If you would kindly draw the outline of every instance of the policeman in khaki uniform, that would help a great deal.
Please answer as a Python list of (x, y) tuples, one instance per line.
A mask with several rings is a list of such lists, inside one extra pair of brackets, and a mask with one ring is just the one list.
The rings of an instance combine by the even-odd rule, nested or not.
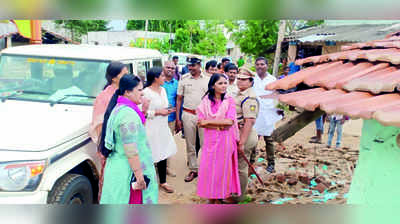
[[(254, 82), (255, 73), (251, 71), (249, 66), (245, 65), (239, 68), (239, 73), (237, 77), (237, 85), (239, 90), (238, 94), (234, 98), (236, 103), (236, 107), (239, 130), (240, 130), (240, 139), (238, 145), (238, 153), (243, 154), (247, 157), (251, 163), (255, 163), (255, 154), (258, 141), (257, 134), (253, 126), (258, 115), (259, 111), (259, 103), (256, 95), (252, 87)], [(248, 165), (245, 161), (241, 155), (239, 157), (239, 175), (242, 195), (238, 198), (233, 198), (236, 202), (245, 200), (246, 193), (247, 189), (248, 179)]]
[[(185, 182), (190, 182), (198, 176), (198, 165), (196, 151), (196, 140), (198, 139), (201, 141), (197, 145), (202, 145), (203, 139), (203, 128), (198, 128), (197, 121), (196, 108), (200, 105), (202, 98), (208, 89), (209, 77), (202, 73), (200, 64), (201, 60), (193, 56), (188, 62), (188, 65), (190, 73), (184, 75), (179, 82), (178, 87), (176, 109), (177, 117), (176, 122), (177, 130), (184, 129), (185, 133), (186, 147), (188, 166), (190, 171), (185, 180)], [(183, 105), (182, 120), (180, 120), (180, 115), (182, 103), (183, 99)]]

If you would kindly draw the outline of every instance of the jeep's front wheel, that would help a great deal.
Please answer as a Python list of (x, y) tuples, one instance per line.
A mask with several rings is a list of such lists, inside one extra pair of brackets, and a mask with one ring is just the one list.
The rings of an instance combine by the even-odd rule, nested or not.
[(76, 174), (66, 174), (57, 181), (52, 190), (49, 194), (48, 201), (49, 204), (91, 204), (93, 201), (93, 193), (91, 184), (88, 178), (82, 175)]

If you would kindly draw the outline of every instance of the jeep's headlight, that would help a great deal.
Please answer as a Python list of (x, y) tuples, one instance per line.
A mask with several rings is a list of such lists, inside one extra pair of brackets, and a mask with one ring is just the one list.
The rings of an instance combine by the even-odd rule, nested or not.
[(12, 162), (0, 163), (0, 191), (32, 191), (36, 190), (36, 189), (39, 184), (46, 165), (46, 161), (27, 161), (23, 162)]

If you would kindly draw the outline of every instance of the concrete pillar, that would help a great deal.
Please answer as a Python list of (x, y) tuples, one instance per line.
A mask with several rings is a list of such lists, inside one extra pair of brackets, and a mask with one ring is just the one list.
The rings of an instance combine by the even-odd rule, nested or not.
[(5, 38), (6, 42), (6, 48), (12, 47), (12, 36), (9, 36)]

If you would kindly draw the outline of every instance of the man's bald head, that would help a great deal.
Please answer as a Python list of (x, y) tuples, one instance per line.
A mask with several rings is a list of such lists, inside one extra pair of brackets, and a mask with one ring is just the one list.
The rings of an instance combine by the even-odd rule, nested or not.
[(172, 62), (174, 61), (166, 61), (164, 64), (163, 71), (164, 75), (168, 78), (169, 78), (173, 77), (175, 70), (176, 67), (174, 63)]

